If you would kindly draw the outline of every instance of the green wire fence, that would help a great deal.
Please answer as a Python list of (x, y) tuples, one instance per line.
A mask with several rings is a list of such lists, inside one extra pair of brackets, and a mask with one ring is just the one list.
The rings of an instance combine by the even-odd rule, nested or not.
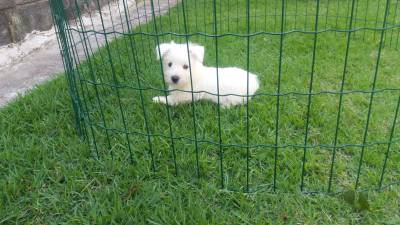
[[(106, 158), (130, 163), (146, 172), (166, 176), (179, 176), (191, 181), (209, 183), (223, 188), (248, 192), (264, 189), (271, 191), (300, 191), (304, 193), (329, 193), (352, 189), (361, 190), (380, 189), (399, 182), (400, 168), (399, 135), (396, 131), (400, 104), (400, 11), (399, 0), (154, 0), (69, 0), (50, 0), (51, 8), (71, 97), (77, 130), (99, 159)], [(223, 109), (219, 103), (199, 102), (176, 106), (155, 104), (150, 100), (155, 96), (169, 94), (165, 82), (161, 62), (156, 60), (155, 51), (157, 45), (172, 40), (179, 43), (195, 42), (205, 46), (205, 64), (214, 67), (238, 66), (258, 75), (262, 86), (246, 105)], [(73, 19), (68, 19), (66, 8), (72, 9)], [(97, 8), (93, 12), (87, 8)]]

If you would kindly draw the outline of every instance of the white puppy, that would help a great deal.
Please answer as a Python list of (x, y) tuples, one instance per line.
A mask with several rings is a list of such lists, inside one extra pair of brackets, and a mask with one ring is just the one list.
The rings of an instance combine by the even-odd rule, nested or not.
[[(259, 87), (257, 76), (242, 69), (234, 67), (224, 68), (218, 68), (218, 80), (217, 77), (217, 68), (203, 66), (204, 51), (204, 47), (196, 44), (189, 43), (189, 52), (186, 44), (176, 44), (172, 42), (160, 44), (156, 49), (157, 59), (162, 59), (163, 70), (165, 81), (168, 85), (169, 93), (168, 97), (162, 96), (154, 97), (152, 101), (172, 105), (193, 101), (191, 91), (193, 90), (193, 96), (195, 101), (203, 99), (212, 101), (218, 103), (218, 91), (217, 86), (219, 86), (220, 106), (225, 107), (246, 103), (247, 99), (247, 92), (250, 98), (256, 92)], [(189, 56), (190, 58), (190, 69), (189, 66)]]

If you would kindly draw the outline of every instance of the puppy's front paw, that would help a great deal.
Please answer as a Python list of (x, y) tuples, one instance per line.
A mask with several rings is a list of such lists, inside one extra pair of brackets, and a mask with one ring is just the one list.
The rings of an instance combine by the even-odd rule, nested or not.
[(167, 103), (166, 98), (165, 96), (157, 96), (152, 98), (153, 102), (158, 103), (166, 104)]

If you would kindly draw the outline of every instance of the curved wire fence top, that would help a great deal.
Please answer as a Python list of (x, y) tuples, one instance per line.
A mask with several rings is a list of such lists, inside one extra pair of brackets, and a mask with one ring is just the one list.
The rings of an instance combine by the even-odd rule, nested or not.
[[(78, 131), (86, 140), (96, 157), (114, 159), (119, 162), (129, 161), (137, 171), (145, 174), (151, 171), (167, 178), (173, 175), (181, 176), (188, 180), (203, 182), (229, 189), (249, 192), (263, 188), (271, 191), (334, 192), (350, 189), (379, 189), (398, 182), (400, 172), (399, 135), (396, 129), (399, 124), (397, 120), (400, 102), (400, 65), (399, 60), (400, 12), (398, 0), (205, 0), (149, 0), (145, 1), (117, 0), (69, 1), (69, 6), (58, 0), (50, 0), (52, 13), (56, 27)], [(178, 43), (196, 43), (205, 47), (204, 65), (217, 68), (238, 67), (257, 75), (260, 82), (260, 88), (245, 105), (225, 108), (207, 101), (198, 101), (172, 106), (151, 102), (154, 96), (167, 96), (170, 92), (164, 78), (162, 62), (156, 59), (156, 46), (171, 41)], [(67, 21), (67, 10), (72, 12), (74, 19)], [(200, 91), (180, 90), (195, 94)], [(219, 92), (209, 94), (222, 97)], [(97, 8), (93, 12), (87, 8)]]

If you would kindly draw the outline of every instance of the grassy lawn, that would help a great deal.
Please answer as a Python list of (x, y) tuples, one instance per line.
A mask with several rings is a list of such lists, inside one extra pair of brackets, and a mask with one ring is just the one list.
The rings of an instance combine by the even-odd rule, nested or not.
[[(156, 37), (138, 33), (115, 40), (86, 60), (77, 58), (81, 63), (76, 72), (76, 79), (85, 121), (86, 139), (80, 139), (76, 134), (66, 79), (62, 76), (39, 87), (0, 111), (0, 223), (58, 224), (63, 223), (117, 224), (136, 223), (161, 224), (263, 224), (267, 223), (346, 224), (398, 224), (400, 188), (394, 185), (379, 191), (367, 191), (370, 211), (358, 211), (344, 201), (341, 195), (305, 195), (300, 193), (307, 115), (309, 122), (303, 192), (326, 192), (329, 185), (337, 116), (347, 44), (347, 33), (329, 31), (318, 34), (315, 42), (313, 33), (297, 32), (285, 34), (280, 55), (281, 40), (279, 35), (261, 34), (250, 38), (249, 70), (259, 76), (262, 86), (249, 105), (220, 110), (220, 118), (215, 104), (204, 102), (168, 108), (151, 102), (151, 97), (162, 94), (163, 86), (159, 63), (154, 56)], [(380, 36), (380, 31), (361, 29), (351, 34), (340, 122), (331, 188), (333, 192), (354, 189), (359, 165), (377, 59)], [(394, 49), (399, 30), (386, 31), (386, 42), (381, 54), (373, 101), (360, 176), (360, 189), (373, 189), (378, 188), (399, 94), (400, 64), (395, 59), (400, 53)], [(247, 38), (229, 35), (218, 38), (218, 59), (214, 38), (193, 34), (188, 40), (206, 46), (205, 65), (236, 66), (247, 68)], [(241, 1), (217, 2), (218, 33), (246, 33), (246, 6)], [(250, 32), (280, 32), (280, 4), (275, 1), (270, 4), (253, 0), (251, 4)], [(313, 31), (315, 24), (315, 1), (288, 1), (283, 30)], [(213, 30), (212, 4), (208, 1), (188, 1), (187, 6), (187, 31), (211, 34)], [(339, 9), (330, 1), (321, 1), (319, 30), (348, 28), (351, 3), (345, 0)], [(370, 3), (367, 11), (364, 0), (358, 2), (353, 28), (382, 26), (384, 11), (384, 1)], [(395, 132), (382, 185), (398, 182), (400, 173), (399, 134)], [(182, 9), (180, 5), (156, 21), (160, 31), (184, 32)], [(316, 42), (313, 91), (310, 108), (308, 112), (310, 78), (314, 44)], [(154, 33), (154, 24), (150, 22), (135, 29), (135, 32)], [(185, 37), (166, 34), (158, 40), (183, 42)], [(277, 86), (279, 82), (280, 87), (278, 139), (276, 123)], [(256, 193), (247, 194), (229, 190), (245, 190), (247, 186)], [(274, 148), (276, 139), (279, 148)], [(220, 190), (222, 181), (225, 188)], [(274, 183), (277, 191), (273, 193)]]

